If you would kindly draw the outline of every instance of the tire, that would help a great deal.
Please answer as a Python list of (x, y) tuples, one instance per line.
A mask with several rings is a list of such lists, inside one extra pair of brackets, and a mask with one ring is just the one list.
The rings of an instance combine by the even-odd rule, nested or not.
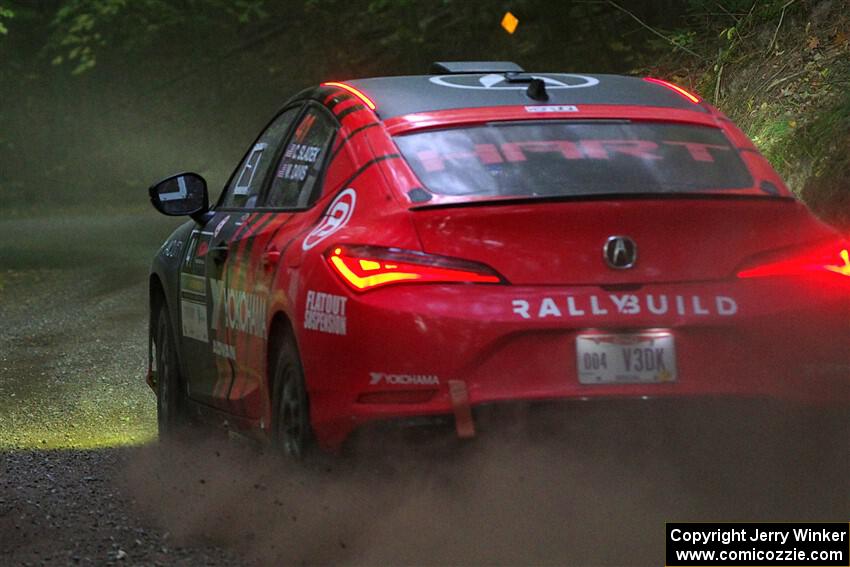
[(275, 448), (288, 457), (295, 460), (302, 460), (313, 448), (314, 440), (310, 424), (309, 403), (302, 367), (296, 344), (288, 337), (283, 341), (278, 354), (273, 376), (273, 395), (272, 440)]
[(185, 423), (185, 415), (182, 398), (181, 383), (177, 358), (176, 345), (169, 321), (167, 308), (163, 305), (160, 309), (156, 321), (154, 340), (156, 349), (155, 356), (157, 379), (157, 415), (158, 431), (160, 439), (173, 439), (178, 431)]

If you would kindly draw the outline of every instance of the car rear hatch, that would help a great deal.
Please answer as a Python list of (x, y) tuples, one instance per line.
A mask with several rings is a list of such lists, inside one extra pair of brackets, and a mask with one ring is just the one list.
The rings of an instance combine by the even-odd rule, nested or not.
[[(632, 284), (715, 280), (730, 277), (744, 260), (763, 251), (814, 241), (832, 234), (790, 195), (763, 159), (752, 150), (738, 151), (719, 128), (702, 125), (620, 120), (552, 120), (529, 122), (505, 122), (400, 135), (394, 139), (423, 187), (417, 191), (412, 214), (425, 252), (487, 263), (514, 284), (539, 285)], [(626, 239), (634, 261), (630, 269), (619, 269), (605, 253), (606, 243), (617, 236)]]
[[(514, 284), (533, 285), (631, 284), (715, 280), (730, 277), (745, 259), (764, 251), (812, 241), (831, 234), (800, 203), (788, 199), (705, 196), (701, 198), (615, 198), (583, 201), (480, 204), (473, 206), (425, 208), (415, 211), (413, 216), (425, 252), (483, 262), (492, 267)], [(615, 269), (608, 265), (604, 252), (607, 239), (618, 236), (629, 237), (636, 246), (636, 259), (631, 269)]]

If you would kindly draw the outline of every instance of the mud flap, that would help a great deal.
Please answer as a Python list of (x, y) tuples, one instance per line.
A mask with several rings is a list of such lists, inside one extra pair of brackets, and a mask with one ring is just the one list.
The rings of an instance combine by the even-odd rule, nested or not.
[(468, 390), (464, 381), (456, 380), (448, 380), (450, 398), (455, 418), (456, 431), (458, 438), (471, 438), (475, 436), (475, 427), (470, 408)]

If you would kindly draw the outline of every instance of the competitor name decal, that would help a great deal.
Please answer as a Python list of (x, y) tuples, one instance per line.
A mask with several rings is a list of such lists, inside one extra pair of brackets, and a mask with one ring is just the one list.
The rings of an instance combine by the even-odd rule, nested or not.
[(705, 316), (711, 315), (732, 316), (739, 312), (736, 300), (726, 296), (703, 297), (696, 295), (678, 295), (656, 294), (639, 295), (633, 294), (611, 294), (605, 295), (547, 297), (537, 300), (516, 299), (512, 301), (512, 312), (525, 319), (537, 318), (542, 319), (550, 317), (559, 318), (570, 317), (603, 316), (611, 314), (632, 315), (644, 314), (660, 315), (671, 314)]
[(347, 297), (309, 290), (307, 294), (304, 319), (304, 329), (339, 335), (347, 335), (346, 305)]

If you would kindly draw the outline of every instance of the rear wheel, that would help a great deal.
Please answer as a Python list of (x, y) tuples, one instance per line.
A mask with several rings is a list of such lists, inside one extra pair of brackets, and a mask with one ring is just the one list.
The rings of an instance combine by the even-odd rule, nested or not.
[(157, 410), (158, 432), (161, 439), (172, 438), (180, 427), (185, 424), (185, 420), (180, 385), (180, 379), (175, 342), (169, 321), (167, 308), (163, 305), (160, 309), (156, 321), (156, 329), (154, 337), (155, 349), (155, 359), (157, 378)]
[(288, 338), (283, 341), (279, 351), (273, 377), (274, 391), (273, 401), (275, 410), (273, 416), (272, 431), (273, 441), (276, 447), (287, 456), (297, 460), (301, 459), (312, 449), (313, 441), (309, 413), (309, 405), (302, 367), (294, 340)]

